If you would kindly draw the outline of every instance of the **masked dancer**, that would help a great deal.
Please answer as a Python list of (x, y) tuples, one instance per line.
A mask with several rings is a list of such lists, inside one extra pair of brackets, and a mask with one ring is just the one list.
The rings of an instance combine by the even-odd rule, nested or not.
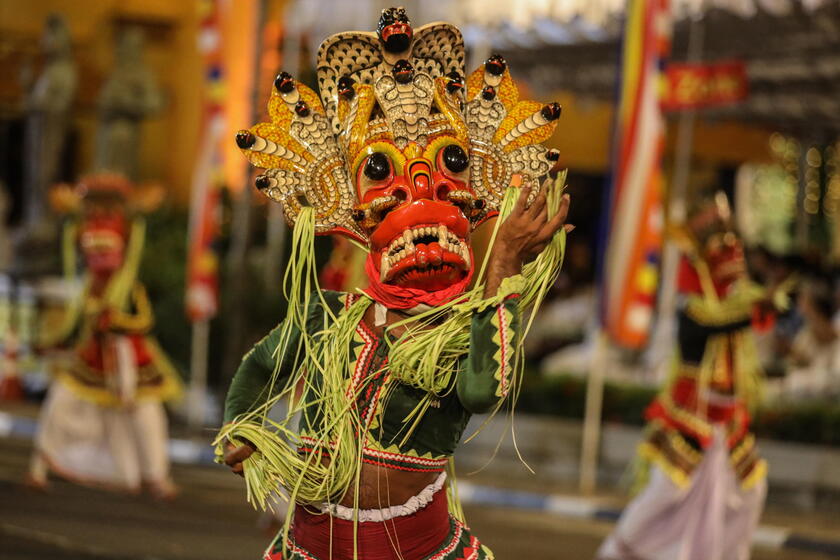
[(761, 381), (759, 364), (753, 337), (753, 319), (786, 303), (783, 288), (771, 290), (753, 284), (747, 277), (742, 243), (731, 227), (729, 207), (722, 192), (698, 204), (690, 214), (686, 227), (672, 232), (683, 251), (678, 278), (678, 317), (677, 350), (671, 379), (646, 411), (647, 424), (645, 438), (639, 449), (639, 492), (626, 508), (616, 528), (600, 549), (599, 560), (747, 560), (750, 554), (751, 541), (762, 511), (766, 492), (766, 464), (757, 451), (754, 435), (750, 431), (750, 411), (757, 403)]
[[(329, 37), (319, 49), (317, 67), (320, 96), (285, 72), (277, 76), (269, 103), (270, 121), (238, 133), (237, 143), (252, 163), (267, 170), (255, 180), (259, 190), (283, 207), (295, 241), (286, 276), (287, 318), (245, 356), (228, 392), (224, 425), (217, 443), (226, 463), (245, 476), (251, 501), (265, 508), (272, 491), (281, 487), (290, 502), (286, 525), (265, 553), (268, 559), (485, 559), (493, 556), (468, 530), (455, 494), (450, 461), (471, 415), (497, 411), (516, 396), (522, 364), (523, 310), (539, 302), (559, 271), (569, 198), (562, 194), (562, 178), (539, 185), (559, 155), (538, 144), (552, 135), (560, 106), (520, 100), (504, 59), (497, 54), (465, 79), (463, 38), (457, 28), (441, 22), (414, 29), (403, 9), (383, 10), (377, 33), (349, 32)], [(368, 249), (365, 270), (369, 286), (356, 294), (314, 289), (313, 234), (343, 234)], [(477, 268), (470, 243), (470, 232), (486, 218), (500, 214), (487, 260)], [(289, 416), (302, 415), (298, 426), (266, 419), (268, 406), (287, 396), (291, 402)]]
[(141, 215), (160, 201), (158, 190), (140, 191), (120, 175), (101, 174), (86, 177), (74, 187), (58, 187), (52, 194), (54, 205), (73, 214), (66, 224), (63, 244), (66, 276), (76, 278), (77, 250), (81, 252), (83, 275), (80, 294), (72, 300), (58, 329), (43, 336), (41, 347), (67, 350), (52, 361), (55, 377), (42, 410), (28, 482), (37, 487), (46, 487), (49, 472), (76, 482), (137, 493), (144, 484), (156, 497), (170, 498), (175, 490), (169, 474), (167, 419), (162, 403), (181, 395), (181, 381), (151, 335), (153, 316), (149, 299), (137, 275), (144, 242), (145, 223)]

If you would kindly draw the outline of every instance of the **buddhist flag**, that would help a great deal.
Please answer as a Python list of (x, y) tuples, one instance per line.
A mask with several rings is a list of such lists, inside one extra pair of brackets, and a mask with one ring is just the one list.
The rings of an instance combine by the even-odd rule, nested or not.
[(631, 348), (640, 348), (646, 343), (651, 327), (657, 287), (663, 224), (662, 201), (662, 174), (660, 163), (664, 132), (664, 122), (660, 107), (663, 60), (670, 43), (670, 17), (666, 0), (629, 0), (622, 51), (619, 99), (615, 121), (612, 175), (608, 191), (603, 238), (606, 242), (601, 269), (601, 315), (604, 328), (616, 344)]
[(202, 108), (201, 141), (193, 173), (188, 242), (186, 293), (186, 311), (191, 321), (205, 321), (215, 316), (218, 309), (218, 258), (214, 246), (219, 230), (220, 194), (223, 181), (223, 151), (221, 147), (225, 129), (224, 113), (225, 85), (222, 63), (219, 0), (202, 0), (199, 5), (201, 23), (198, 44), (204, 63), (204, 98)]

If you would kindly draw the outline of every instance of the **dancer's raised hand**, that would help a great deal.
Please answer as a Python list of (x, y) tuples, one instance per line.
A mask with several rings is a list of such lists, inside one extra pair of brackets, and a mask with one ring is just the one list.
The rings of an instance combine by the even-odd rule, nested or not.
[(565, 223), (570, 205), (570, 195), (564, 194), (556, 214), (549, 217), (546, 199), (546, 189), (549, 178), (529, 206), (527, 202), (531, 192), (530, 186), (522, 187), (516, 203), (511, 213), (500, 226), (489, 260), (485, 296), (489, 297), (495, 294), (503, 279), (520, 273), (523, 264), (540, 253), (547, 247), (553, 236), (563, 226), (568, 233), (575, 227)]

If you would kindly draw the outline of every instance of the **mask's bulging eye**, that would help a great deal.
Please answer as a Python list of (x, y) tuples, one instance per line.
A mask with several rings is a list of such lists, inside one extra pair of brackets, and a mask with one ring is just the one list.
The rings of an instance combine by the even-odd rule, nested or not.
[(389, 158), (383, 153), (379, 152), (375, 152), (369, 156), (364, 167), (364, 175), (369, 179), (375, 181), (381, 181), (387, 179), (391, 173), (391, 166)]
[(443, 150), (442, 159), (444, 164), (448, 170), (454, 173), (460, 173), (467, 169), (469, 162), (469, 160), (467, 155), (463, 148), (455, 144), (447, 145)]

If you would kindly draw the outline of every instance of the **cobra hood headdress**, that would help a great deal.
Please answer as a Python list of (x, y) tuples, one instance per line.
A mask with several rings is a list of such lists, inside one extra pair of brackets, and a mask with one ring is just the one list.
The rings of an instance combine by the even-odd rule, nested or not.
[(277, 76), (268, 106), (270, 120), (238, 133), (237, 144), (253, 164), (266, 170), (255, 182), (260, 191), (283, 206), (287, 221), (294, 227), (304, 207), (312, 207), (316, 234), (340, 233), (368, 245), (370, 252), (366, 268), (371, 285), (368, 294), (392, 307), (409, 307), (419, 303), (437, 304), (459, 294), (467, 284), (474, 268), (469, 238), (474, 226), (498, 212), (506, 189), (517, 174), (524, 184), (533, 184), (548, 172), (559, 154), (538, 144), (551, 136), (560, 112), (560, 105), (521, 100), (502, 56), (495, 55), (464, 80), (464, 42), (458, 29), (447, 23), (434, 23), (413, 29), (402, 7), (383, 10), (377, 32), (345, 32), (327, 38), (318, 51), (317, 70), (320, 96), (284, 71)]

